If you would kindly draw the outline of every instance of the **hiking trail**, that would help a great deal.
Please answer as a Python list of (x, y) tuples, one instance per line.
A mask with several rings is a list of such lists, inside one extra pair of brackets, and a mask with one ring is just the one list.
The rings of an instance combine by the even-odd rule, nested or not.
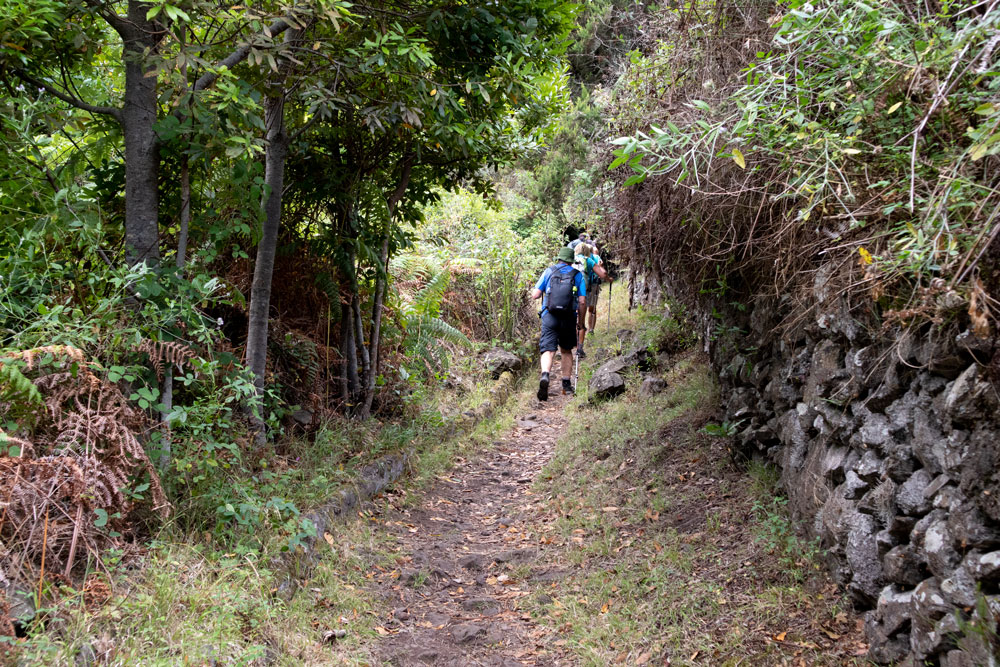
[[(749, 471), (731, 460), (727, 440), (702, 432), (719, 401), (705, 360), (689, 350), (659, 367), (665, 391), (642, 398), (634, 391), (598, 407), (554, 391), (544, 404), (534, 398), (535, 383), (527, 382), (516, 399), (521, 402), (510, 430), (488, 447), (473, 449), (418, 493), (390, 492), (372, 512), (389, 549), (364, 567), (366, 597), (375, 601), (374, 632), (351, 648), (352, 664), (465, 666), (678, 665), (705, 664), (862, 665), (867, 649), (861, 620), (820, 565), (818, 547), (797, 537), (776, 494), (777, 477), (763, 465)], [(598, 349), (593, 364), (609, 353)]]
[(568, 421), (562, 409), (570, 399), (557, 388), (546, 403), (538, 402), (515, 418), (515, 425), (508, 438), (480, 456), (458, 460), (454, 468), (429, 487), (418, 507), (407, 509), (389, 508), (383, 518), (387, 530), (397, 539), (398, 569), (374, 571), (378, 589), (392, 611), (377, 631), (383, 638), (374, 651), (380, 658), (394, 665), (497, 666), (571, 664), (551, 629), (536, 624), (522, 604), (531, 593), (522, 586), (528, 576), (535, 582), (561, 575), (546, 566), (547, 520), (542, 516), (546, 503), (531, 486), (551, 458)]

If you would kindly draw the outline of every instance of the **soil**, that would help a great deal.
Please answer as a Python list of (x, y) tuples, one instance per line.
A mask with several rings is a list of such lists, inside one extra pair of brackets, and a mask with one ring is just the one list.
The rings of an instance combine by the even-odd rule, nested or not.
[[(823, 573), (814, 573), (801, 600), (781, 592), (787, 568), (756, 543), (747, 525), (753, 519), (751, 480), (744, 470), (730, 464), (724, 441), (696, 433), (710, 415), (711, 406), (700, 406), (648, 433), (646, 441), (621, 443), (629, 452), (586, 450), (580, 456), (622, 461), (611, 472), (585, 462), (569, 471), (545, 471), (568, 424), (567, 402), (557, 389), (546, 403), (536, 402), (516, 417), (511, 433), (485, 451), (458, 461), (446, 475), (439, 476), (413, 506), (405, 506), (403, 496), (390, 494), (390, 502), (377, 509), (379, 524), (395, 538), (396, 562), (388, 567), (376, 566), (368, 573), (374, 595), (381, 596), (386, 613), (377, 624), (378, 641), (367, 648), (379, 664), (406, 666), (559, 666), (585, 663), (573, 646), (567, 619), (557, 620), (556, 597), (575, 591), (582, 575), (597, 570), (612, 573), (634, 567), (650, 554), (636, 545), (653, 543), (670, 535), (678, 552), (690, 555), (691, 571), (681, 586), (692, 586), (691, 604), (701, 604), (707, 590), (717, 591), (718, 611), (691, 614), (689, 633), (725, 644), (725, 635), (736, 632), (751, 664), (859, 664), (867, 648), (858, 615), (834, 607), (839, 588)], [(583, 529), (575, 529), (568, 540), (553, 532), (558, 521), (577, 511), (552, 493), (558, 475), (606, 474), (612, 494), (620, 490), (622, 498), (607, 500), (624, 508), (637, 480), (651, 480), (656, 472), (661, 482), (648, 495), (667, 494), (673, 501), (664, 514), (650, 510), (642, 518), (605, 506), (617, 545), (613, 554), (574, 564), (569, 553), (583, 542)], [(673, 664), (656, 636), (618, 639), (612, 632), (603, 654), (609, 664)], [(716, 650), (712, 656), (682, 645), (677, 664), (721, 664), (725, 657)], [(772, 607), (754, 604), (777, 595)], [(710, 514), (718, 525), (707, 525)]]
[(473, 666), (560, 665), (573, 662), (556, 643), (560, 637), (533, 622), (525, 607), (530, 581), (561, 576), (559, 572), (546, 570), (546, 540), (533, 529), (542, 502), (531, 486), (550, 458), (567, 421), (562, 409), (568, 400), (556, 386), (549, 400), (518, 416), (511, 436), (478, 458), (458, 461), (450, 473), (433, 484), (418, 507), (392, 511), (382, 519), (398, 541), (398, 568), (374, 572), (373, 578), (392, 611), (377, 630), (383, 638), (375, 650), (380, 659), (391, 665)]

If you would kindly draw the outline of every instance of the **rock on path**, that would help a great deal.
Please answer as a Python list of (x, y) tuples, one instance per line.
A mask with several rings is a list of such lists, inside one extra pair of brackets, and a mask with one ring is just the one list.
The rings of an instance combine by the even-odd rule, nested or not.
[(551, 458), (567, 420), (561, 411), (568, 398), (558, 395), (519, 416), (509, 437), (478, 458), (461, 461), (429, 489), (418, 508), (391, 512), (382, 518), (398, 542), (397, 569), (373, 571), (373, 579), (392, 610), (377, 629), (382, 638), (374, 650), (379, 658), (392, 666), (433, 665), (452, 667), (480, 665), (511, 667), (519, 665), (556, 666), (570, 663), (551, 631), (535, 624), (527, 610), (528, 587), (524, 577), (546, 573), (546, 542), (531, 522), (543, 501), (531, 490), (532, 482)]

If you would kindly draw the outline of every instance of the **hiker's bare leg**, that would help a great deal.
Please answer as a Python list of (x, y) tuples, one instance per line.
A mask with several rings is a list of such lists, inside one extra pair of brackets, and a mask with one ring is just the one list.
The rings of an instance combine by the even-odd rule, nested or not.
[(573, 364), (573, 350), (562, 349), (562, 353), (560, 365), (563, 380), (569, 380), (571, 376)]
[(585, 327), (580, 327), (578, 330), (578, 349), (582, 349), (584, 346), (585, 339), (587, 331)]
[(597, 309), (596, 305), (594, 305), (589, 307), (589, 328), (592, 332), (596, 328), (597, 314)]
[(554, 351), (547, 351), (541, 353), (541, 372), (546, 373), (550, 372), (553, 361)]

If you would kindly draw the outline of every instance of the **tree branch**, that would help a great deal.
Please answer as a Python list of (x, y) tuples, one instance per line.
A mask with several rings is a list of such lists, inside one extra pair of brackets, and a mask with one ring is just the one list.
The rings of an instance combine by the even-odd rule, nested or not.
[(79, 109), (97, 114), (109, 115), (121, 123), (121, 109), (109, 106), (97, 106), (89, 104), (50, 85), (35, 78), (23, 71), (17, 68), (12, 68), (13, 73), (27, 83), (43, 89), (50, 94), (63, 101)]
[(408, 186), (413, 165), (414, 157), (412, 153), (407, 153), (402, 160), (402, 169), (400, 177), (396, 187), (386, 200), (387, 207), (391, 216), (394, 211), (396, 206), (403, 196)]
[[(204, 74), (197, 80), (192, 88), (192, 91), (200, 91), (213, 85), (219, 76), (218, 71), (224, 67), (230, 69), (244, 60), (249, 55), (252, 44), (247, 42), (234, 51), (229, 55), (218, 63), (214, 71), (208, 72)], [(283, 33), (291, 27), (291, 23), (287, 19), (283, 18), (273, 23), (265, 29), (265, 33), (270, 33), (272, 38)]]
[(113, 8), (108, 7), (106, 2), (99, 0), (85, 0), (85, 4), (95, 9), (99, 16), (105, 20), (122, 38), (123, 40), (127, 40), (133, 37), (135, 32), (135, 26), (115, 12)]

